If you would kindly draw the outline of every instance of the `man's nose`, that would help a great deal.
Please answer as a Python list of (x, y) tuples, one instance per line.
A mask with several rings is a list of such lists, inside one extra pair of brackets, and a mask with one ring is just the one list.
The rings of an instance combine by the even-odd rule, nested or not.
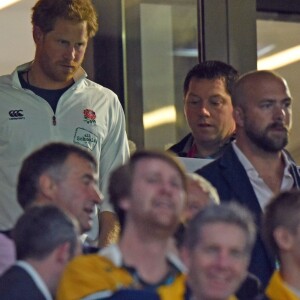
[(76, 52), (75, 47), (70, 45), (70, 47), (69, 45), (65, 51), (64, 56), (64, 57), (68, 59), (69, 60), (74, 60), (75, 58), (75, 54)]
[(103, 202), (104, 198), (103, 194), (102, 193), (98, 187), (99, 186), (94, 185), (91, 192), (92, 193), (91, 198), (93, 200), (95, 204), (101, 204)]
[(171, 193), (173, 189), (172, 184), (172, 183), (167, 180), (161, 180), (160, 184), (161, 190), (162, 190), (166, 193)]
[(275, 120), (284, 120), (286, 117), (287, 111), (286, 113), (286, 108), (284, 106), (280, 105), (276, 105), (274, 109), (274, 116)]
[(207, 105), (208, 104), (202, 103), (199, 108), (199, 114), (202, 116), (206, 117), (210, 116), (210, 112)]
[(226, 268), (228, 267), (230, 263), (230, 259), (228, 253), (223, 251), (221, 251), (218, 255), (216, 259), (217, 259), (216, 262), (218, 267), (222, 268)]

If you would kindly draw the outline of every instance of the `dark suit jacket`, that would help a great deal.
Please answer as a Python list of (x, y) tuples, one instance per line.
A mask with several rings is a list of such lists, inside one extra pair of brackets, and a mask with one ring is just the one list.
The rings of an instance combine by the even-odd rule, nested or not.
[[(181, 140), (167, 150), (171, 151), (180, 157), (187, 157), (187, 152), (184, 151), (188, 150), (190, 150), (194, 140), (194, 139), (191, 132), (187, 135)], [(222, 155), (225, 150), (235, 138), (235, 133), (233, 133), (230, 137), (217, 152), (213, 153), (207, 157), (205, 158), (209, 158), (214, 159), (218, 158)]]
[[(235, 153), (231, 144), (225, 151), (222, 157), (198, 170), (196, 172), (210, 181), (216, 188), (219, 194), (221, 201), (230, 201), (234, 200), (247, 207), (254, 215), (258, 229), (260, 229), (261, 209), (253, 188), (245, 170)], [(275, 259), (268, 254), (259, 232), (254, 248), (249, 268), (249, 271), (257, 276), (261, 281), (264, 287), (266, 286), (271, 276), (275, 266)], [(293, 162), (291, 173), (297, 185), (300, 181), (300, 176), (296, 166)]]
[(31, 277), (24, 269), (18, 266), (13, 266), (5, 272), (0, 278), (0, 299), (3, 300), (45, 300), (44, 295), (40, 291)]

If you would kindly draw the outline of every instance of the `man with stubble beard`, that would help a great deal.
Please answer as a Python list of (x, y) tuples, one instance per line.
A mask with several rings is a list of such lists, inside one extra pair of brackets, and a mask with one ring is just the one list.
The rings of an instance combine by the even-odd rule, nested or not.
[[(112, 172), (109, 184), (109, 191), (110, 199), (118, 216), (121, 227), (121, 234), (119, 242), (102, 249), (99, 253), (80, 256), (69, 264), (64, 274), (58, 291), (57, 300), (80, 299), (101, 299), (113, 295), (120, 290), (148, 292), (159, 295), (161, 300), (183, 299), (185, 286), (184, 281), (183, 266), (178, 257), (169, 251), (169, 241), (177, 227), (185, 207), (186, 187), (186, 178), (185, 171), (174, 157), (165, 152), (145, 150), (135, 152), (126, 163)], [(144, 299), (144, 294), (137, 295), (130, 299)]]
[[(35, 43), (35, 53), (32, 61), (17, 67), (11, 75), (5, 75), (0, 77), (0, 186), (0, 231), (6, 231), (11, 229), (23, 211), (17, 202), (15, 189), (17, 178), (23, 159), (33, 151), (51, 142), (60, 142), (78, 145), (89, 151), (95, 157), (97, 164), (97, 173), (99, 177), (99, 188), (105, 193), (110, 172), (118, 166), (126, 161), (129, 156), (128, 142), (125, 127), (125, 116), (117, 95), (110, 90), (88, 79), (87, 74), (81, 66), (84, 59), (88, 43), (95, 35), (98, 29), (98, 20), (95, 8), (90, 0), (39, 0), (33, 5), (31, 18), (33, 39)], [(93, 229), (89, 234), (89, 239), (100, 246), (106, 245), (112, 241), (117, 231), (117, 222), (114, 212), (106, 199), (101, 205), (96, 205), (99, 212), (99, 223), (94, 213)]]
[[(284, 148), (288, 142), (288, 137), (292, 122), (292, 98), (287, 84), (284, 78), (271, 71), (253, 71), (243, 75), (234, 86), (233, 95), (234, 116), (236, 124), (236, 139), (226, 151), (221, 158), (196, 172), (208, 179), (216, 188), (220, 196), (221, 201), (227, 201), (236, 200), (250, 209), (254, 214), (258, 228), (260, 228), (260, 219), (265, 207), (273, 195), (283, 190), (288, 190), (294, 187), (299, 187), (300, 178), (298, 169), (288, 153)], [(275, 266), (275, 259), (268, 254), (259, 234), (258, 236), (249, 267), (250, 272), (254, 273), (262, 282), (264, 287), (268, 282)]]

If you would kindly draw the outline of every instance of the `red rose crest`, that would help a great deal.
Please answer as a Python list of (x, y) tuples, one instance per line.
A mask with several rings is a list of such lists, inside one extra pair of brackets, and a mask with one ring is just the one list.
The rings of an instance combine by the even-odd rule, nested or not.
[(84, 121), (88, 123), (89, 124), (95, 124), (96, 122), (96, 114), (93, 110), (89, 109), (84, 109), (83, 113), (84, 115)]

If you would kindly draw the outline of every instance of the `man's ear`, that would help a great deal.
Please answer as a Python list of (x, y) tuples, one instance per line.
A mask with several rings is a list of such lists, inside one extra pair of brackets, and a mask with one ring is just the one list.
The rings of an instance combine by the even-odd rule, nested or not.
[(68, 263), (71, 258), (70, 251), (70, 243), (68, 242), (66, 242), (58, 246), (57, 247), (54, 251), (55, 261), (64, 266), (65, 265)]
[(131, 204), (131, 202), (129, 198), (130, 197), (122, 197), (119, 201), (119, 207), (125, 211), (126, 211), (130, 208)]
[(242, 108), (240, 107), (235, 107), (233, 111), (233, 115), (235, 122), (238, 127), (243, 127), (244, 125), (244, 112)]
[(47, 174), (45, 173), (41, 175), (39, 179), (39, 190), (42, 195), (46, 198), (49, 199), (53, 199), (55, 196), (57, 188), (57, 185), (55, 181)]
[(34, 25), (33, 28), (33, 38), (35, 43), (37, 44), (42, 40), (43, 34), (42, 29), (41, 31), (40, 27)]
[(292, 246), (294, 242), (294, 238), (292, 234), (286, 228), (282, 227), (278, 227), (274, 230), (273, 234), (274, 240), (275, 238), (276, 243), (279, 248), (280, 249), (284, 251), (288, 251)]

